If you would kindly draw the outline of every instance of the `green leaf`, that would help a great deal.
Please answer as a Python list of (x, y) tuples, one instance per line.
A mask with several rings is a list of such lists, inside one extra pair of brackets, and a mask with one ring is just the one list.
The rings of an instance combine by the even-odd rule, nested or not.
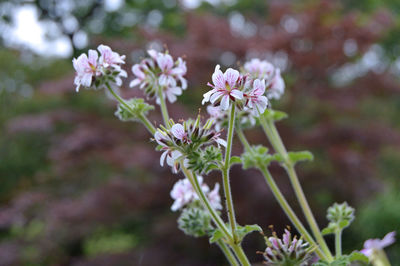
[(281, 111), (278, 111), (270, 109), (266, 109), (266, 110), (263, 115), (266, 119), (269, 119), (275, 121), (279, 121), (283, 119), (288, 117), (289, 116), (285, 113)]
[(230, 159), (230, 165), (239, 164), (243, 163), (242, 162), (241, 158), (237, 156), (232, 156)]
[(298, 152), (289, 152), (288, 154), (291, 161), (291, 162), (295, 164), (300, 161), (311, 161), (313, 160), (313, 156), (311, 152), (307, 151), (302, 151)]
[(333, 228), (329, 226), (325, 228), (321, 231), (322, 235), (324, 235), (333, 234), (334, 232), (334, 228)]
[(222, 232), (218, 229), (216, 229), (212, 234), (211, 238), (209, 240), (210, 244), (214, 243), (223, 238), (224, 236)]
[(335, 260), (330, 263), (329, 263), (325, 261), (320, 261), (313, 264), (311, 265), (316, 266), (348, 266), (350, 263), (349, 256), (345, 255), (335, 259)]
[(252, 225), (238, 226), (236, 231), (239, 237), (240, 241), (248, 234), (252, 232), (257, 231), (261, 232), (263, 231), (261, 227), (259, 225), (256, 224)]
[(369, 261), (368, 257), (363, 254), (359, 252), (354, 251), (354, 252), (350, 254), (349, 258), (350, 262), (356, 261), (360, 261), (365, 263), (369, 263)]
[(248, 151), (242, 154), (241, 158), (243, 166), (243, 169), (253, 168), (251, 167), (258, 168), (267, 167), (271, 162), (277, 160), (277, 159), (276, 155), (272, 155), (268, 153), (268, 148), (261, 145), (257, 145), (259, 146), (252, 146), (251, 151)]
[(349, 220), (343, 220), (339, 222), (339, 226), (341, 229), (345, 228), (349, 226), (350, 222)]

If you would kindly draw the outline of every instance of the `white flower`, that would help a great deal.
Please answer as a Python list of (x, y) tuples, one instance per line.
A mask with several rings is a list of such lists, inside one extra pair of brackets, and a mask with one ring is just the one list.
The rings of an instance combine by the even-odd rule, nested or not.
[(285, 86), (284, 81), (281, 75), (279, 68), (275, 68), (272, 64), (265, 60), (261, 60), (256, 58), (249, 61), (244, 64), (244, 69), (246, 73), (248, 73), (255, 79), (265, 80), (266, 86), (266, 95), (268, 99), (280, 99), (284, 92)]
[(266, 87), (265, 82), (266, 81), (262, 80), (256, 79), (253, 84), (253, 89), (247, 94), (245, 94), (246, 102), (246, 106), (252, 110), (253, 115), (258, 116), (264, 112), (268, 105), (268, 98), (264, 95)]
[(280, 99), (284, 92), (285, 86), (284, 81), (280, 73), (280, 69), (276, 69), (273, 77), (268, 85), (267, 93), (267, 97), (271, 99)]
[(75, 78), (74, 83), (76, 86), (76, 90), (78, 93), (81, 86), (87, 87), (91, 87), (93, 77), (100, 74), (98, 67), (98, 53), (94, 50), (89, 50), (88, 53), (89, 57), (85, 54), (80, 55), (77, 59), (73, 58), (73, 65), (75, 69), (76, 73), (76, 77)]
[(174, 63), (172, 56), (165, 52), (165, 53), (158, 52), (154, 50), (147, 50), (150, 57), (143, 60), (138, 64), (136, 64), (132, 67), (132, 71), (136, 78), (130, 82), (130, 87), (134, 87), (140, 85), (139, 88), (144, 89), (148, 97), (157, 97), (157, 103), (160, 104), (160, 100), (158, 97), (158, 90), (161, 86), (163, 97), (172, 103), (176, 101), (177, 96), (181, 95), (183, 90), (187, 89), (187, 82), (184, 76), (187, 73), (186, 62), (179, 58)]
[(272, 76), (274, 72), (275, 68), (272, 64), (265, 60), (261, 61), (260, 59), (256, 58), (255, 58), (244, 64), (244, 69), (249, 73), (255, 78), (269, 80)]
[(209, 101), (213, 104), (218, 101), (220, 101), (220, 106), (223, 111), (229, 109), (230, 104), (230, 100), (235, 101), (235, 99), (243, 99), (243, 92), (237, 89), (237, 83), (239, 79), (240, 75), (238, 71), (228, 67), (224, 74), (220, 69), (221, 66), (217, 65), (213, 74), (212, 77), (213, 84), (208, 83), (209, 86), (213, 88), (213, 89), (203, 95), (203, 99), (202, 104), (203, 104)]
[(386, 247), (394, 243), (395, 241), (395, 232), (389, 232), (382, 240), (380, 239), (372, 239), (366, 240), (364, 244), (364, 249), (360, 252), (369, 257), (374, 253), (374, 251), (382, 250)]
[(100, 64), (104, 65), (104, 67), (112, 66), (118, 68), (120, 68), (120, 64), (125, 64), (125, 55), (121, 56), (117, 53), (111, 50), (112, 49), (108, 46), (102, 44), (100, 45), (99, 45), (97, 49), (99, 50), (100, 54), (101, 55), (99, 60)]
[[(199, 200), (199, 198), (195, 190), (192, 186), (189, 180), (186, 178), (177, 181), (174, 185), (170, 193), (171, 198), (175, 200), (171, 208), (172, 211), (176, 211), (193, 202)], [(203, 176), (197, 176), (198, 182), (203, 192), (209, 200), (211, 205), (214, 209), (218, 210), (222, 209), (221, 200), (219, 193), (219, 185), (220, 184), (216, 183), (214, 188), (211, 192), (207, 184), (203, 183)]]
[(73, 59), (73, 65), (76, 71), (76, 76), (74, 81), (77, 93), (81, 87), (98, 89), (108, 85), (112, 87), (116, 90), (122, 85), (122, 78), (127, 78), (127, 73), (122, 69), (120, 65), (125, 63), (124, 60), (125, 56), (121, 56), (117, 53), (112, 51), (111, 48), (105, 45), (99, 45), (98, 49), (100, 53), (100, 59), (96, 50), (88, 50), (88, 57), (85, 53), (76, 58)]
[(220, 184), (216, 183), (213, 190), (210, 192), (209, 192), (207, 196), (209, 200), (212, 207), (217, 210), (221, 210), (222, 208), (221, 202), (221, 198), (219, 192), (219, 185)]

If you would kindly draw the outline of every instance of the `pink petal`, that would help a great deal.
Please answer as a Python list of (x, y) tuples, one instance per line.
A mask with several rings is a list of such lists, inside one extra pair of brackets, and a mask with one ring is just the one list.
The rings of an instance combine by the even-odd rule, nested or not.
[(181, 140), (186, 136), (186, 134), (184, 128), (181, 124), (178, 123), (174, 125), (171, 128), (171, 133), (177, 138)]
[(232, 96), (237, 99), (243, 99), (243, 92), (235, 89), (231, 91), (230, 94)]
[(227, 95), (223, 96), (220, 104), (222, 110), (228, 110), (229, 108), (229, 97), (230, 96)]
[(225, 88), (225, 80), (224, 75), (220, 69), (220, 67), (218, 64), (215, 68), (215, 70), (212, 76), (212, 80), (215, 87), (223, 89)]
[(239, 71), (235, 70), (231, 68), (230, 68), (225, 71), (224, 76), (225, 81), (228, 83), (231, 88), (233, 88), (235, 85), (239, 77)]

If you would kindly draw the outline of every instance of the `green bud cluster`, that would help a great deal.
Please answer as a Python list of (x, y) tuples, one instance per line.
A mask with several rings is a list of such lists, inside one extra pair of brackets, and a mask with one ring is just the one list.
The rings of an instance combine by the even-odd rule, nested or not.
[(348, 202), (344, 202), (341, 204), (335, 203), (330, 207), (328, 208), (327, 213), (327, 218), (330, 222), (326, 228), (322, 230), (322, 234), (331, 234), (340, 231), (349, 226), (354, 219), (355, 218), (354, 213), (354, 208), (350, 207), (347, 203)]
[(211, 218), (206, 210), (195, 206), (190, 206), (192, 207), (184, 208), (178, 220), (178, 227), (186, 234), (190, 236), (197, 237), (201, 237), (207, 235), (213, 229), (211, 225)]
[(136, 121), (138, 120), (140, 116), (146, 116), (148, 112), (149, 111), (154, 109), (154, 106), (148, 104), (141, 98), (133, 98), (125, 101), (126, 105), (119, 103), (116, 111), (115, 114), (121, 121)]

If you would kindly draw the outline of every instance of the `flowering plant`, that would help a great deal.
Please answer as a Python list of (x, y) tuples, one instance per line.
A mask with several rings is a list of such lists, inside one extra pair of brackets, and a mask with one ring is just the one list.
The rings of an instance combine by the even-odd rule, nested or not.
[[(271, 109), (270, 99), (278, 100), (284, 93), (285, 85), (279, 69), (266, 61), (255, 59), (245, 63), (241, 71), (230, 68), (224, 71), (217, 65), (211, 78), (210, 90), (204, 94), (202, 104), (211, 103), (207, 108), (210, 118), (203, 123), (199, 114), (195, 120), (190, 119), (176, 122), (169, 118), (166, 100), (173, 104), (187, 87), (186, 74), (186, 63), (179, 57), (176, 62), (168, 52), (147, 51), (149, 56), (131, 68), (135, 78), (130, 82), (130, 87), (138, 87), (143, 90), (148, 99), (155, 98), (160, 107), (164, 123), (155, 126), (148, 120), (147, 113), (155, 108), (142, 98), (123, 99), (117, 92), (127, 74), (121, 67), (125, 58), (104, 45), (99, 45), (100, 58), (95, 50), (89, 50), (88, 56), (84, 54), (73, 60), (73, 65), (76, 71), (75, 85), (78, 92), (81, 87), (89, 89), (104, 89), (118, 101), (116, 116), (123, 121), (140, 121), (151, 134), (157, 150), (161, 151), (160, 166), (168, 165), (174, 174), (183, 174), (184, 178), (177, 181), (173, 187), (170, 194), (174, 201), (171, 207), (171, 211), (181, 211), (177, 226), (185, 233), (194, 237), (209, 236), (211, 244), (215, 243), (219, 246), (231, 265), (251, 265), (241, 245), (246, 235), (254, 231), (263, 232), (259, 225), (241, 225), (237, 222), (230, 185), (230, 169), (233, 164), (241, 164), (244, 169), (255, 168), (262, 173), (268, 186), (285, 213), (301, 236), (292, 236), (288, 229), (280, 239), (275, 232), (271, 237), (265, 237), (266, 249), (262, 254), (267, 265), (348, 265), (355, 261), (377, 265), (391, 265), (382, 249), (394, 242), (394, 232), (390, 233), (382, 240), (375, 239), (366, 241), (362, 252), (356, 251), (349, 254), (342, 254), (341, 232), (354, 221), (354, 209), (346, 203), (334, 204), (328, 210), (329, 225), (321, 231), (315, 220), (297, 176), (295, 166), (298, 162), (314, 159), (309, 151), (288, 152), (275, 125), (277, 121), (287, 117), (285, 113)], [(268, 169), (269, 164), (274, 161), (279, 163), (286, 171), (311, 232), (307, 230), (282, 193)], [(273, 154), (267, 148), (260, 145), (250, 145), (243, 130), (260, 125), (274, 150)], [(217, 182), (211, 191), (203, 176), (214, 170), (219, 171), (222, 177), (224, 208), (219, 193), (220, 186)], [(231, 155), (234, 134), (237, 135), (244, 148), (243, 154), (239, 157)], [(330, 250), (323, 235), (335, 234), (335, 253)], [(225, 210), (229, 221), (224, 221), (221, 215)], [(226, 129), (226, 140), (221, 134)]]

